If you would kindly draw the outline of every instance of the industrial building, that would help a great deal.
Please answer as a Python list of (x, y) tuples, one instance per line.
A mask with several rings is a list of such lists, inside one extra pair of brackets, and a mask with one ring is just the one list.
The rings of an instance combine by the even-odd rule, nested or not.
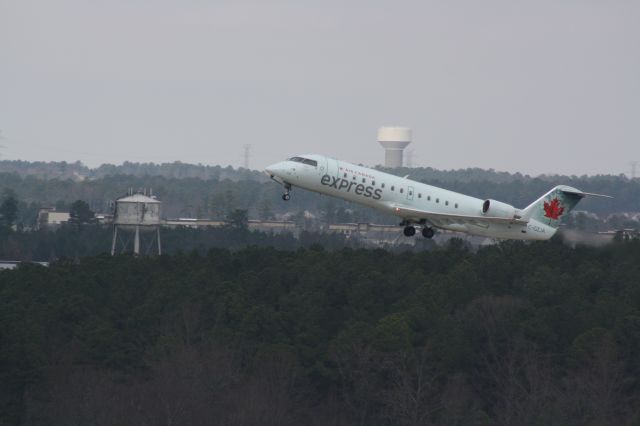
[[(55, 207), (45, 207), (39, 209), (37, 221), (37, 229), (41, 229), (59, 226), (69, 222), (70, 218), (70, 212), (57, 211)], [(110, 224), (113, 220), (113, 215), (104, 213), (96, 213), (95, 217), (97, 224)]]
[(46, 208), (41, 208), (38, 213), (38, 218), (37, 220), (38, 228), (44, 228), (44, 227), (60, 225), (69, 221), (70, 216), (69, 212), (62, 212), (56, 211), (55, 207), (48, 207)]
[[(248, 229), (252, 231), (256, 231), (276, 233), (285, 232), (293, 232), (297, 231), (297, 227), (295, 223), (291, 221), (263, 220), (249, 220), (247, 226)], [(176, 219), (168, 219), (163, 221), (161, 225), (171, 228), (181, 227), (196, 228), (220, 227), (228, 225), (228, 221), (222, 220), (199, 219), (193, 218), (178, 218)]]

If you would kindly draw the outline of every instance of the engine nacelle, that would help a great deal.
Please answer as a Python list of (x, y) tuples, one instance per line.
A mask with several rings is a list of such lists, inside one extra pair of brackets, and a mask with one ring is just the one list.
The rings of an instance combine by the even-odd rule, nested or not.
[(510, 218), (517, 218), (518, 216), (516, 208), (508, 204), (490, 199), (488, 199), (483, 202), (482, 209), (483, 214), (490, 217)]

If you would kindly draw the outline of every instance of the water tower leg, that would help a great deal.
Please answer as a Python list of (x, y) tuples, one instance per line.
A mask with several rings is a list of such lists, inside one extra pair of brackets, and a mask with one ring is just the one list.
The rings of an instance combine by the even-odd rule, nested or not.
[(112, 242), (111, 255), (114, 256), (115, 252), (117, 237), (117, 226), (115, 226), (114, 229), (113, 241)]
[(158, 253), (159, 257), (162, 253), (161, 248), (161, 240), (160, 233), (160, 229), (158, 226), (157, 231), (157, 237)]
[(134, 253), (135, 255), (139, 255), (140, 251), (140, 243), (139, 226), (136, 226), (135, 230), (134, 247)]

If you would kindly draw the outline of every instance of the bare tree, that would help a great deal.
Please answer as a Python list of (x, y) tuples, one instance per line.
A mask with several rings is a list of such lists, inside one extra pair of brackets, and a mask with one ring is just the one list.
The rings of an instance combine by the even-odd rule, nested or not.
[(400, 425), (415, 426), (432, 424), (436, 414), (442, 407), (442, 402), (439, 395), (440, 391), (440, 386), (438, 382), (439, 375), (433, 365), (429, 363), (428, 357), (429, 353), (427, 347), (417, 350), (415, 354), (404, 352), (397, 352), (387, 355), (383, 365), (389, 377), (388, 389), (383, 391), (381, 399), (386, 407), (385, 414), (389, 423)]
[(616, 424), (625, 424), (633, 413), (630, 408), (632, 404), (624, 392), (624, 364), (618, 353), (617, 346), (611, 334), (606, 329), (593, 329), (578, 337), (574, 342), (572, 349), (573, 368), (569, 370), (564, 381), (564, 390), (561, 401), (569, 420), (573, 424), (590, 425), (594, 426)]
[(300, 423), (295, 419), (302, 406), (301, 398), (295, 398), (296, 383), (299, 369), (294, 355), (285, 350), (276, 350), (266, 354), (259, 356), (255, 363), (254, 370), (237, 386), (228, 395), (226, 406), (227, 412), (223, 420), (224, 425), (241, 426), (261, 425), (265, 426), (292, 425)]
[(335, 350), (332, 354), (332, 359), (337, 365), (341, 380), (343, 401), (356, 423), (363, 426), (367, 425), (375, 405), (375, 401), (378, 397), (377, 392), (379, 388), (379, 361), (377, 352), (369, 345), (361, 342), (353, 342), (346, 347)]
[(538, 351), (535, 345), (523, 339), (512, 325), (512, 318), (528, 306), (520, 299), (509, 296), (483, 296), (472, 302), (465, 313), (469, 322), (473, 324), (475, 336), (481, 348), (478, 352), (478, 374), (484, 381), (483, 389), (492, 389), (492, 393), (485, 398), (493, 408), (493, 417), (496, 424), (507, 426), (548, 423), (546, 416), (552, 417), (550, 411), (558, 392), (548, 358)]
[(489, 424), (490, 420), (486, 413), (482, 411), (478, 396), (475, 393), (473, 389), (469, 384), (466, 377), (461, 373), (457, 373), (449, 376), (441, 392), (441, 403), (442, 409), (438, 419), (438, 425), (453, 426), (475, 424)]

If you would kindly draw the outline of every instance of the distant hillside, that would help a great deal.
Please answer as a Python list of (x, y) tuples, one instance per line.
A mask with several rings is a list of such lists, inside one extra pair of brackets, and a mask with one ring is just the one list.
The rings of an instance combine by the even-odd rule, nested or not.
[[(0, 173), (15, 173), (21, 176), (32, 176), (42, 179), (55, 179), (81, 181), (88, 179), (98, 179), (110, 176), (127, 175), (139, 177), (152, 176), (181, 179), (186, 178), (197, 178), (205, 180), (223, 180), (228, 179), (233, 181), (248, 180), (268, 181), (260, 170), (239, 168), (182, 163), (178, 161), (171, 163), (143, 163), (125, 162), (120, 165), (104, 164), (96, 168), (90, 168), (79, 161), (72, 163), (64, 162), (33, 162), (18, 160), (0, 160)], [(429, 167), (403, 168), (390, 169), (378, 166), (379, 170), (400, 176), (408, 176), (412, 179), (424, 182), (463, 183), (484, 181), (500, 184), (538, 180), (548, 182), (585, 182), (618, 180), (623, 182), (629, 180), (623, 175), (564, 175), (558, 174), (533, 176), (494, 170), (476, 168), (440, 170)]]
[[(26, 224), (34, 222), (39, 206), (56, 206), (63, 211), (74, 201), (80, 199), (87, 201), (96, 212), (110, 211), (111, 202), (130, 189), (151, 188), (163, 202), (164, 217), (187, 217), (220, 218), (233, 208), (247, 209), (251, 218), (266, 218), (274, 215), (297, 214), (308, 211), (318, 218), (341, 222), (374, 221), (380, 223), (395, 223), (397, 219), (368, 208), (294, 188), (292, 200), (284, 203), (280, 198), (282, 189), (259, 171), (177, 163), (163, 164), (126, 163), (120, 166), (106, 165), (91, 170), (80, 163), (34, 163), (18, 161), (0, 161), (0, 191), (7, 189), (14, 191), (21, 203), (20, 218)], [(481, 198), (492, 198), (510, 203), (517, 207), (524, 207), (555, 185), (566, 184), (585, 191), (611, 195), (614, 199), (587, 199), (580, 204), (578, 210), (585, 210), (603, 216), (615, 213), (640, 212), (640, 179), (631, 180), (622, 175), (574, 176), (532, 176), (478, 169), (450, 170), (446, 171), (429, 168), (401, 168), (387, 171), (400, 176), (408, 175), (412, 179)]]
[(258, 171), (241, 168), (235, 169), (230, 166), (225, 167), (197, 164), (187, 164), (179, 162), (157, 164), (153, 163), (138, 163), (126, 162), (120, 165), (104, 164), (96, 168), (90, 168), (80, 162), (71, 163), (63, 162), (32, 162), (16, 160), (2, 160), (0, 164), (0, 173), (15, 173), (21, 176), (32, 176), (42, 179), (57, 179), (78, 181), (98, 179), (109, 176), (122, 175), (127, 175), (140, 177), (145, 176), (157, 176), (180, 179), (185, 178), (197, 178), (205, 180), (217, 179), (242, 180), (261, 180), (266, 179), (264, 175)]

